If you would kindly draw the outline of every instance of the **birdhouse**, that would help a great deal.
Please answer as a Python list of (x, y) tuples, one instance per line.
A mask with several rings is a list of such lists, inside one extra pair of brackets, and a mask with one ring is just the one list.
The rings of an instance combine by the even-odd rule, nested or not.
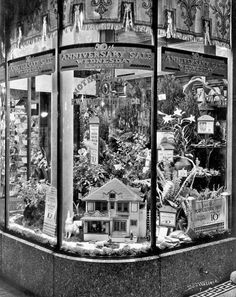
[(157, 148), (158, 162), (164, 161), (173, 161), (174, 150), (175, 148), (172, 143), (169, 142), (167, 138), (164, 137), (161, 142), (158, 146)]
[(214, 118), (208, 115), (203, 115), (197, 119), (198, 127), (198, 134), (214, 134)]

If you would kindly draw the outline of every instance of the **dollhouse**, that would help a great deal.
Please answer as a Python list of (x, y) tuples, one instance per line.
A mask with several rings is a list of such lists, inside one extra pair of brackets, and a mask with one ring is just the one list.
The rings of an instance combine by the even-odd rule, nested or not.
[(84, 231), (84, 241), (95, 240), (106, 240), (111, 239), (115, 242), (123, 242), (128, 241), (133, 238), (141, 238), (146, 236), (146, 205), (138, 194), (138, 190), (128, 186), (116, 178), (114, 178), (101, 187), (93, 191), (82, 199), (86, 202), (86, 212), (82, 219)]

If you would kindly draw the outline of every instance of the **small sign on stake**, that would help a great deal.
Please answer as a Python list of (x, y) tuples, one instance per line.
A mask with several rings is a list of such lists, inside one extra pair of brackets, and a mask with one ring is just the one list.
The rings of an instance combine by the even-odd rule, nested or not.
[(171, 227), (176, 227), (176, 216), (177, 210), (170, 206), (166, 205), (165, 205), (160, 208), (159, 223), (160, 226), (165, 226), (170, 228)]
[(53, 238), (56, 234), (56, 227), (57, 207), (57, 190), (55, 187), (49, 186), (46, 193), (45, 208), (44, 218), (43, 229), (43, 233), (48, 234), (46, 235), (53, 236)]
[(198, 125), (198, 134), (214, 134), (214, 118), (208, 115), (203, 115), (197, 119)]
[(95, 117), (91, 119), (89, 124), (90, 138), (91, 146), (90, 150), (91, 160), (91, 164), (99, 164), (99, 130), (100, 122), (98, 117)]

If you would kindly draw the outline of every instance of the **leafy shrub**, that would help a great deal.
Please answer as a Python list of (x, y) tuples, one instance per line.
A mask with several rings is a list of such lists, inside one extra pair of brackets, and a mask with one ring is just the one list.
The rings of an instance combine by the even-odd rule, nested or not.
[(19, 201), (21, 201), (19, 206), (24, 209), (23, 210), (23, 218), (24, 216), (23, 222), (25, 225), (30, 226), (36, 227), (42, 229), (44, 217), (45, 203), (46, 192), (48, 185), (44, 182), (39, 182), (38, 180), (34, 179), (30, 179), (30, 180), (22, 182), (19, 188), (18, 197)]

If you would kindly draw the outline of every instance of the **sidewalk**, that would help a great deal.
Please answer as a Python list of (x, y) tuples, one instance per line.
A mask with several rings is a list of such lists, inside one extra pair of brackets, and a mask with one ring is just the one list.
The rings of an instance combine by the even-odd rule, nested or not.
[(0, 297), (33, 297), (33, 295), (26, 294), (21, 291), (15, 287), (16, 286), (10, 284), (10, 282), (6, 281), (0, 277)]

